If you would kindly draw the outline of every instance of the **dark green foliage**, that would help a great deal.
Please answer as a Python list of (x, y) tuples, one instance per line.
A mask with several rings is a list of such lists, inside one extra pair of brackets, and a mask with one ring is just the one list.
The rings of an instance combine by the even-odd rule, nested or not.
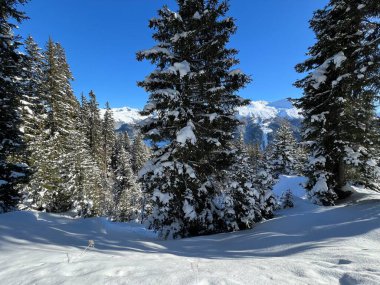
[[(298, 72), (310, 72), (305, 78), (296, 82), (296, 86), (304, 89), (304, 96), (296, 102), (297, 107), (303, 109), (304, 121), (303, 139), (307, 144), (311, 153), (308, 171), (309, 182), (307, 187), (314, 202), (326, 205), (332, 205), (337, 200), (347, 196), (346, 187), (348, 183), (359, 183), (376, 188), (367, 178), (367, 174), (374, 171), (374, 167), (378, 164), (378, 157), (376, 153), (379, 143), (379, 130), (376, 124), (375, 105), (378, 100), (380, 83), (379, 76), (380, 61), (379, 40), (380, 33), (379, 24), (380, 2), (371, 0), (331, 0), (324, 9), (316, 11), (310, 25), (316, 35), (317, 43), (309, 49), (310, 58), (296, 67)], [(357, 177), (351, 177), (347, 174), (353, 171), (357, 173)]]
[[(159, 17), (151, 20), (149, 26), (155, 30), (153, 37), (158, 43), (157, 47), (137, 53), (137, 58), (150, 60), (158, 68), (143, 81), (138, 84), (151, 94), (142, 115), (151, 115), (154, 111), (156, 115), (141, 128), (144, 135), (153, 142), (153, 158), (140, 173), (145, 193), (151, 197), (152, 213), (150, 221), (152, 227), (164, 236), (188, 236), (230, 230), (237, 227), (229, 227), (224, 219), (224, 209), (229, 190), (223, 189), (217, 185), (226, 185), (224, 173), (235, 163), (233, 140), (233, 134), (240, 123), (235, 116), (236, 107), (249, 103), (234, 94), (251, 80), (239, 70), (230, 69), (239, 62), (235, 57), (237, 50), (226, 47), (231, 35), (237, 31), (234, 20), (226, 15), (228, 11), (228, 1), (207, 0), (183, 1), (178, 0), (179, 12), (174, 12), (165, 7), (159, 11)], [(250, 215), (248, 224), (255, 222)], [(230, 225), (236, 221), (229, 221)]]
[(16, 29), (15, 21), (19, 23), (26, 18), (25, 14), (17, 9), (17, 5), (27, 3), (23, 0), (4, 0), (0, 2), (0, 212), (7, 211), (18, 205), (19, 195), (17, 188), (17, 184), (27, 179), (27, 166), (21, 158), (25, 147), (22, 137), (20, 108), (23, 92), (22, 81), (25, 75), (22, 69), (22, 65), (25, 58), (16, 50), (20, 45), (19, 38), (13, 34), (15, 27)]

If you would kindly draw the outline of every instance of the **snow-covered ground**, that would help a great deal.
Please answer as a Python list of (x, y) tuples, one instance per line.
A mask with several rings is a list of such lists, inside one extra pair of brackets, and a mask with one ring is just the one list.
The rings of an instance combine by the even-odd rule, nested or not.
[[(363, 190), (358, 189), (356, 194), (343, 204), (333, 207), (318, 207), (301, 198), (305, 194), (299, 184), (304, 179), (296, 177), (282, 176), (275, 189), (277, 195), (290, 188), (295, 192), (295, 208), (280, 211), (274, 219), (257, 224), (253, 230), (178, 240), (157, 240), (156, 235), (137, 224), (111, 223), (102, 218), (82, 219), (74, 219), (64, 216), (33, 212), (17, 212), (0, 215), (0, 284), (15, 284), (380, 284), (380, 195)], [(95, 241), (95, 247), (83, 252), (90, 240)]]

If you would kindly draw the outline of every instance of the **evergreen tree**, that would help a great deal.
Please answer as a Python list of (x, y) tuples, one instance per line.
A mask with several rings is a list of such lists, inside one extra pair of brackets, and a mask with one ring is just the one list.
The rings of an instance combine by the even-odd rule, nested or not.
[(44, 141), (46, 138), (45, 130), (46, 118), (46, 104), (47, 104), (43, 87), (44, 75), (44, 57), (41, 48), (34, 42), (33, 38), (29, 36), (25, 42), (25, 46), (26, 56), (23, 64), (23, 68), (25, 75), (25, 82), (23, 85), (23, 93), (21, 113), (23, 135), (23, 139), (26, 144), (25, 150), (23, 153), (24, 158), (31, 170), (30, 178), (27, 184), (20, 187), (23, 195), (22, 207), (33, 207), (37, 193), (40, 190), (38, 184), (39, 182), (35, 180), (40, 170), (41, 163), (40, 159), (43, 159), (40, 153), (44, 151)]
[(25, 162), (19, 160), (20, 155), (23, 151), (24, 147), (24, 143), (22, 139), (21, 124), (21, 115), (19, 111), (21, 106), (21, 101), (23, 93), (22, 83), (24, 75), (22, 68), (24, 57), (16, 50), (20, 45), (19, 38), (12, 33), (16, 27), (15, 22), (19, 23), (26, 18), (25, 14), (17, 9), (17, 4), (23, 4), (27, 1), (21, 0), (9, 0), (0, 2), (0, 131), (0, 212), (8, 211), (18, 204), (19, 194), (17, 188), (17, 184), (25, 180), (27, 176), (27, 168)]
[(139, 170), (141, 170), (144, 165), (148, 160), (149, 156), (149, 150), (143, 140), (143, 136), (142, 136), (141, 132), (138, 132), (134, 139), (132, 146), (132, 150), (133, 158), (132, 160), (133, 164), (133, 172), (137, 174)]
[(254, 166), (259, 165), (258, 161), (252, 166), (247, 147), (244, 142), (243, 134), (240, 134), (240, 138), (237, 142), (234, 164), (225, 172), (226, 184), (223, 186), (225, 190), (223, 194), (224, 208), (224, 219), (229, 230), (235, 230), (251, 228), (255, 222), (259, 221), (263, 218), (271, 218), (273, 214), (274, 198), (271, 189), (271, 185), (258, 184), (257, 182), (262, 180), (263, 177), (258, 177), (262, 174), (260, 170)]
[(115, 174), (114, 194), (115, 208), (116, 208), (115, 219), (121, 221), (129, 221), (138, 218), (139, 213), (141, 210), (142, 197), (140, 188), (137, 183), (137, 178), (133, 173), (130, 153), (125, 150), (125, 134), (119, 134), (114, 149), (114, 166), (113, 166)]
[(92, 91), (90, 91), (89, 96), (90, 99), (88, 105), (89, 116), (88, 118), (87, 135), (89, 140), (89, 144), (92, 154), (98, 161), (101, 156), (102, 147), (101, 143), (102, 131), (102, 122), (99, 109), (98, 104), (95, 93)]
[(281, 174), (288, 175), (293, 175), (297, 174), (300, 169), (300, 151), (297, 143), (295, 139), (292, 131), (287, 122), (283, 122), (280, 127), (276, 132), (269, 148), (269, 156), (268, 161), (271, 165), (273, 170), (272, 175), (277, 179)]
[(132, 151), (132, 144), (130, 138), (128, 134), (128, 132), (123, 132), (122, 135), (122, 143), (124, 147), (125, 151), (129, 152), (131, 155)]
[(101, 157), (101, 169), (103, 181), (103, 188), (105, 192), (105, 202), (107, 214), (108, 213), (112, 212), (112, 189), (115, 182), (115, 178), (112, 169), (112, 157), (114, 146), (115, 146), (116, 136), (114, 129), (115, 123), (113, 117), (112, 111), (110, 107), (108, 101), (106, 104), (106, 110), (102, 124), (102, 129), (101, 144), (102, 148)]
[(44, 136), (40, 142), (41, 148), (35, 152), (37, 172), (33, 174), (32, 192), (30, 196), (32, 200), (31, 203), (36, 209), (52, 212), (62, 212), (72, 209), (73, 205), (72, 197), (78, 191), (76, 182), (75, 171), (75, 151), (72, 141), (76, 134), (77, 119), (79, 106), (71, 88), (71, 83), (72, 77), (63, 48), (58, 44), (49, 39), (44, 56), (45, 57), (43, 91), (46, 99), (46, 108), (47, 114), (46, 123), (43, 130)]
[[(296, 107), (303, 109), (304, 121), (303, 139), (310, 149), (308, 173), (309, 181), (307, 187), (311, 199), (316, 203), (326, 205), (333, 205), (336, 200), (347, 196), (346, 187), (349, 182), (362, 183), (369, 187), (374, 186), (366, 178), (368, 173), (373, 172), (378, 160), (375, 150), (379, 140), (378, 135), (379, 130), (376, 125), (375, 104), (378, 99), (380, 83), (379, 76), (380, 59), (379, 54), (379, 20), (380, 2), (369, 0), (331, 0), (324, 8), (316, 11), (310, 25), (316, 35), (317, 43), (309, 49), (310, 58), (296, 67), (298, 72), (310, 72), (305, 78), (296, 82), (296, 86), (305, 90), (302, 98), (296, 101)], [(347, 174), (355, 171), (355, 176)]]
[(77, 213), (78, 216), (99, 216), (104, 215), (105, 203), (106, 197), (105, 199), (102, 182), (101, 172), (95, 160), (91, 154), (91, 150), (86, 135), (87, 128), (86, 124), (83, 120), (82, 113), (77, 116), (76, 126), (75, 130), (70, 135), (72, 144), (69, 152), (69, 157), (73, 166), (73, 175), (75, 178), (73, 186), (74, 190), (71, 197), (73, 208)]
[(236, 96), (235, 92), (251, 80), (238, 69), (230, 69), (239, 62), (235, 57), (237, 51), (226, 47), (230, 37), (236, 30), (234, 19), (225, 16), (229, 9), (227, 1), (207, 0), (188, 1), (178, 0), (179, 12), (174, 12), (165, 7), (159, 11), (159, 17), (150, 20), (150, 27), (156, 29), (153, 38), (159, 43), (155, 48), (137, 53), (138, 60), (148, 59), (158, 68), (139, 84), (151, 94), (142, 114), (151, 115), (154, 111), (156, 115), (147, 121), (142, 130), (147, 139), (153, 142), (153, 157), (140, 172), (144, 190), (151, 198), (152, 212), (149, 224), (163, 236), (188, 236), (229, 230), (223, 216), (223, 209), (218, 209), (217, 197), (221, 197), (223, 190), (216, 186), (224, 180), (222, 173), (234, 163), (234, 148), (232, 144), (233, 134), (239, 124), (235, 116), (236, 108), (249, 102)]

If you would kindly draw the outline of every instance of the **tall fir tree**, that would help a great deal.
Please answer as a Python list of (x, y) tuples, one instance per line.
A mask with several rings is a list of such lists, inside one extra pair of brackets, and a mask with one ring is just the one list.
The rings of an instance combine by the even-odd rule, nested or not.
[(19, 23), (26, 18), (25, 14), (18, 10), (18, 5), (26, 3), (24, 0), (8, 0), (0, 2), (0, 212), (8, 211), (16, 206), (20, 197), (17, 188), (17, 184), (25, 180), (28, 172), (25, 162), (19, 160), (21, 154), (24, 150), (25, 145), (22, 138), (21, 121), (21, 116), (20, 111), (23, 92), (23, 79), (26, 78), (22, 68), (24, 57), (17, 50), (20, 45), (19, 37), (14, 35), (14, 31), (16, 27), (15, 22)]
[(112, 190), (114, 186), (115, 181), (115, 177), (112, 168), (112, 156), (115, 144), (116, 139), (116, 135), (114, 130), (115, 124), (113, 117), (113, 114), (108, 102), (106, 104), (106, 109), (102, 123), (102, 127), (101, 146), (102, 148), (100, 165), (102, 174), (103, 186), (105, 193), (105, 198), (106, 212), (109, 213), (113, 212), (112, 206), (113, 208)]
[(115, 173), (115, 181), (113, 193), (115, 209), (114, 218), (119, 221), (129, 221), (138, 218), (141, 211), (142, 201), (142, 195), (141, 190), (137, 182), (137, 176), (133, 174), (132, 163), (132, 158), (130, 153), (125, 148), (125, 134), (119, 134), (115, 144), (113, 156), (113, 169)]
[(284, 121), (276, 132), (270, 146), (268, 150), (269, 154), (268, 161), (271, 165), (273, 170), (272, 175), (277, 179), (281, 174), (286, 175), (293, 175), (298, 174), (301, 169), (301, 151), (295, 138), (293, 132), (290, 127), (288, 122)]
[(76, 131), (77, 120), (79, 104), (75, 97), (71, 88), (71, 81), (73, 78), (68, 65), (64, 51), (60, 44), (56, 43), (49, 39), (46, 50), (44, 53), (45, 58), (44, 73), (43, 90), (46, 101), (46, 106), (47, 116), (44, 132), (45, 136), (43, 140), (41, 149), (35, 154), (38, 161), (38, 171), (34, 174), (33, 189), (32, 196), (34, 200), (32, 204), (38, 209), (53, 212), (62, 212), (72, 209), (73, 204), (72, 197), (77, 190), (77, 185), (75, 179), (75, 152), (71, 141)]
[[(225, 47), (236, 30), (234, 19), (226, 16), (229, 9), (228, 1), (206, 0), (187, 1), (177, 0), (179, 11), (174, 13), (166, 6), (159, 11), (159, 17), (151, 20), (149, 26), (155, 30), (153, 37), (158, 43), (157, 47), (137, 53), (138, 60), (148, 59), (158, 68), (143, 81), (138, 84), (151, 94), (142, 114), (151, 115), (154, 111), (156, 115), (147, 121), (142, 130), (146, 137), (153, 142), (153, 157), (139, 173), (145, 192), (151, 197), (152, 213), (149, 221), (152, 228), (160, 232), (161, 236), (188, 236), (230, 230), (231, 219), (228, 223), (224, 220), (224, 211), (218, 200), (228, 190), (217, 187), (226, 180), (224, 173), (237, 161), (234, 157), (233, 134), (239, 124), (235, 116), (236, 108), (249, 103), (234, 94), (249, 82), (250, 78), (238, 69), (230, 69), (240, 62), (235, 58), (237, 50)], [(249, 219), (248, 225), (256, 221)]]
[(29, 207), (34, 208), (33, 204), (37, 195), (40, 190), (38, 178), (41, 165), (40, 159), (43, 159), (39, 152), (44, 152), (44, 140), (46, 139), (45, 128), (47, 112), (47, 104), (43, 86), (44, 78), (44, 65), (45, 59), (41, 48), (35, 42), (30, 35), (25, 42), (25, 58), (23, 66), (25, 77), (25, 82), (23, 85), (23, 93), (21, 113), (23, 136), (26, 147), (23, 153), (24, 158), (31, 170), (30, 178), (27, 184), (20, 187), (23, 198), (21, 207)]
[[(142, 168), (148, 160), (149, 158), (149, 150), (145, 143), (141, 132), (138, 132), (135, 136), (133, 143), (131, 147), (132, 153), (132, 163), (134, 172), (137, 174)], [(127, 141), (126, 145), (129, 142)]]
[[(366, 179), (367, 173), (373, 172), (378, 160), (375, 150), (379, 140), (378, 136), (379, 130), (376, 125), (375, 104), (378, 99), (380, 86), (379, 73), (380, 62), (379, 53), (379, 20), (380, 2), (369, 0), (331, 0), (324, 8), (315, 12), (310, 24), (316, 35), (317, 43), (309, 49), (310, 58), (296, 67), (298, 72), (310, 72), (305, 78), (296, 82), (296, 86), (304, 90), (304, 96), (296, 101), (296, 106), (303, 110), (304, 120), (303, 138), (310, 148), (309, 166), (308, 173), (309, 181), (307, 187), (310, 198), (316, 203), (326, 205), (333, 205), (336, 200), (347, 196), (346, 187), (348, 183), (362, 183), (369, 187), (374, 186), (370, 181)], [(353, 171), (356, 175), (347, 175)]]

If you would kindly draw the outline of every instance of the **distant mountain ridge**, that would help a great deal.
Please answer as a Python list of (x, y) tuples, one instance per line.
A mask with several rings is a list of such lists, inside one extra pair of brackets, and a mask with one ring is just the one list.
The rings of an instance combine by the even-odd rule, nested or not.
[[(299, 128), (302, 120), (302, 116), (299, 109), (296, 108), (286, 99), (273, 102), (261, 101), (251, 101), (249, 105), (239, 108), (237, 116), (244, 124), (244, 134), (246, 143), (259, 143), (264, 149), (272, 138), (274, 132), (279, 126), (283, 120), (287, 120), (291, 125), (296, 136), (299, 137)], [(114, 108), (112, 109), (115, 121), (115, 129), (119, 131), (126, 131), (132, 135), (138, 124), (148, 117), (139, 114), (139, 109), (127, 107), (123, 107), (121, 108)], [(105, 110), (101, 110), (102, 115), (104, 114)]]

